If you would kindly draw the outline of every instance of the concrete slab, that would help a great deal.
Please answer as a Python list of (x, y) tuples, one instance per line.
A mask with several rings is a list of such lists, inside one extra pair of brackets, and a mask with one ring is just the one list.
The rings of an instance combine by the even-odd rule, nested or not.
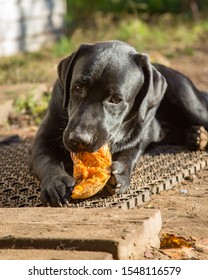
[[(76, 209), (68, 208), (44, 208), (8, 208), (0, 209), (1, 222), (0, 223), (0, 249), (21, 249), (56, 250), (63, 250), (63, 255), (67, 251), (73, 250), (78, 251), (104, 252), (112, 255), (114, 259), (141, 259), (146, 248), (150, 246), (159, 247), (159, 239), (158, 234), (161, 229), (162, 223), (161, 215), (159, 210), (142, 208), (129, 210), (117, 209), (106, 209), (102, 208), (86, 209), (80, 208)], [(72, 259), (73, 255), (68, 257)]]
[(27, 249), (3, 249), (1, 250), (0, 251), (0, 260), (53, 260), (111, 260), (113, 259), (112, 254), (104, 252), (80, 251), (77, 251), (73, 250), (69, 251), (69, 250), (62, 251), (64, 250), (49, 250)]

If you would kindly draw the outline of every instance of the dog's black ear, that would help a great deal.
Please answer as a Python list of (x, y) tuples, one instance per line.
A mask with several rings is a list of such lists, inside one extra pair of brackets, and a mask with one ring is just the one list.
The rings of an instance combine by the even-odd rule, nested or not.
[(57, 66), (59, 80), (62, 86), (64, 91), (64, 95), (63, 106), (65, 108), (67, 108), (69, 102), (70, 90), (71, 80), (73, 72), (73, 68), (76, 61), (78, 57), (84, 53), (91, 45), (89, 44), (82, 44), (77, 51), (73, 53), (69, 56), (59, 62), (58, 67)]
[(155, 107), (157, 108), (161, 101), (163, 97), (167, 87), (167, 84), (165, 79), (156, 69), (151, 63), (149, 59), (149, 56), (145, 54), (136, 54), (135, 56), (135, 60), (138, 66), (142, 69), (144, 76), (144, 81), (143, 85), (139, 94), (141, 99), (141, 105), (139, 111), (139, 118), (142, 123), (146, 118), (148, 113), (151, 109)]

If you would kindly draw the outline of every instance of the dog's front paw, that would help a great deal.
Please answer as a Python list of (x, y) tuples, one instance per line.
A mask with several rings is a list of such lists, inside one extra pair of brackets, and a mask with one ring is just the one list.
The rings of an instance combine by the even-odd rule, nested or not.
[(128, 168), (125, 163), (124, 163), (120, 161), (116, 161), (112, 162), (112, 173), (111, 177), (107, 183), (107, 190), (112, 194), (116, 194), (114, 193), (120, 194), (125, 193), (128, 188), (130, 184), (130, 173)]
[(75, 184), (74, 178), (69, 175), (65, 173), (61, 174), (61, 173), (46, 179), (41, 183), (41, 193), (40, 198), (43, 204), (46, 206), (50, 205), (51, 206), (58, 206), (60, 207), (65, 204), (69, 204), (67, 198), (71, 195), (73, 188)]
[(189, 130), (187, 134), (186, 142), (188, 146), (192, 149), (197, 150), (203, 150), (207, 147), (208, 143), (208, 133), (203, 126), (192, 126)]

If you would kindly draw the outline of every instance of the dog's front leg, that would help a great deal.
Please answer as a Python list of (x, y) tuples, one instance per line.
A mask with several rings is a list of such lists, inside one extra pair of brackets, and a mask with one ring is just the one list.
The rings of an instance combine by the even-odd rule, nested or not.
[(43, 124), (34, 142), (31, 152), (31, 169), (34, 174), (39, 178), (41, 185), (41, 191), (40, 198), (44, 205), (61, 206), (65, 203), (67, 203), (67, 194), (74, 185), (75, 183), (74, 179), (65, 169), (64, 161), (69, 165), (72, 165), (72, 161), (68, 152), (63, 148), (58, 146), (55, 138), (54, 142), (50, 139), (46, 139), (45, 134), (45, 128), (42, 134)]
[(108, 182), (107, 185), (108, 190), (112, 193), (117, 193), (121, 194), (126, 192), (130, 185), (130, 181), (132, 172), (133, 171), (140, 156), (143, 154), (144, 150), (142, 146), (138, 144), (138, 146), (131, 148), (115, 154), (113, 154), (112, 169), (112, 173), (111, 177)]
[(154, 120), (149, 124), (148, 122), (140, 135), (137, 136), (138, 140), (136, 145), (132, 147), (113, 154), (112, 171), (112, 175), (107, 184), (108, 190), (112, 193), (123, 193), (127, 190), (130, 185), (131, 174), (135, 167), (140, 157), (145, 151), (149, 144), (153, 142), (157, 142), (161, 140), (162, 134), (161, 126), (156, 119), (152, 119)]
[(44, 205), (60, 206), (64, 203), (67, 203), (67, 197), (75, 183), (74, 178), (70, 176), (72, 168), (72, 162), (69, 151), (64, 148), (63, 141), (63, 132), (67, 123), (67, 114), (62, 108), (62, 93), (59, 84), (56, 83), (53, 91), (52, 96), (47, 113), (38, 131), (31, 149), (30, 165), (31, 171), (39, 178), (41, 185), (41, 193), (40, 198)]

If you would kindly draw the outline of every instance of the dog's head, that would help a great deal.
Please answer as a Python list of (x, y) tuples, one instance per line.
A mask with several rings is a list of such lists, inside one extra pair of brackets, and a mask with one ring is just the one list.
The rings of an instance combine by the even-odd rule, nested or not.
[[(137, 53), (135, 49), (127, 44), (117, 41), (111, 41), (97, 43), (92, 45), (88, 44), (81, 45), (79, 49), (70, 56), (60, 62), (58, 69), (59, 79), (64, 91), (63, 105), (68, 111), (68, 124), (64, 132), (64, 142), (66, 147), (72, 151), (86, 150), (92, 152), (98, 150), (105, 142), (115, 143), (122, 139), (129, 131), (126, 131), (127, 123), (134, 119), (137, 126), (142, 126), (148, 120), (154, 117), (152, 109), (158, 106), (162, 98), (166, 88), (166, 84), (165, 80), (161, 75), (150, 63), (147, 55)], [(131, 126), (128, 130), (132, 130)]]

